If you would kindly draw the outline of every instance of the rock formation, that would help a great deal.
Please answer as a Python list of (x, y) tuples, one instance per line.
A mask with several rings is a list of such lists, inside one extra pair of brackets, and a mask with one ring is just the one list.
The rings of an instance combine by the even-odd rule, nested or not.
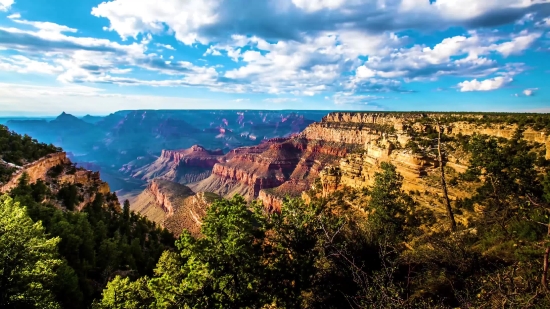
[(300, 135), (290, 138), (269, 140), (257, 146), (238, 148), (228, 153), (221, 162), (214, 166), (210, 177), (200, 182), (188, 185), (195, 191), (213, 192), (229, 198), (235, 194), (241, 194), (249, 199), (260, 198), (268, 209), (279, 210), (283, 197), (288, 196), (299, 196), (303, 190), (307, 189), (313, 180), (317, 177), (320, 170), (327, 164), (335, 161), (346, 154), (352, 145), (341, 143), (326, 142), (321, 140), (308, 140), (307, 136)]
[[(349, 142), (357, 143), (356, 151), (347, 154), (336, 163), (328, 166), (319, 174), (322, 186), (321, 195), (327, 196), (336, 191), (348, 187), (360, 189), (372, 185), (374, 177), (382, 162), (389, 162), (396, 166), (397, 170), (404, 178), (403, 189), (411, 193), (414, 199), (421, 205), (432, 209), (437, 215), (445, 216), (443, 195), (439, 175), (439, 164), (436, 154), (430, 151), (430, 147), (415, 151), (410, 143), (420, 136), (430, 141), (430, 133), (437, 132), (436, 120), (443, 121), (443, 133), (451, 137), (480, 134), (501, 138), (510, 139), (516, 134), (518, 126), (500, 123), (490, 124), (479, 124), (471, 120), (480, 117), (480, 115), (402, 114), (340, 113), (331, 113), (321, 123), (310, 126), (303, 133), (322, 139), (324, 130), (327, 134), (327, 139), (331, 141), (341, 138)], [(450, 142), (444, 163), (447, 178), (451, 179), (466, 171), (469, 158), (464, 153), (459, 153), (457, 145)], [(546, 153), (546, 159), (550, 156), (549, 139), (546, 133), (527, 127), (522, 133), (523, 139), (536, 145)], [(455, 200), (470, 197), (475, 190), (475, 184), (463, 184), (459, 186), (448, 186), (450, 200)], [(459, 216), (458, 220), (468, 220), (463, 216)], [(451, 116), (454, 121), (448, 121)]]
[(45, 179), (48, 171), (52, 168), (59, 165), (63, 165), (71, 163), (64, 152), (60, 152), (58, 153), (54, 153), (40, 159), (34, 162), (27, 164), (20, 169), (12, 176), (11, 180), (4, 185), (0, 189), (0, 193), (4, 193), (16, 187), (18, 183), (21, 176), (25, 173), (29, 176), (29, 183), (34, 183), (40, 179)]
[(200, 225), (208, 207), (218, 196), (214, 194), (200, 192), (196, 194), (184, 185), (161, 179), (155, 179), (149, 183), (147, 187), (141, 194), (136, 197), (129, 199), (132, 210), (140, 213), (149, 219), (166, 228), (178, 237), (184, 229), (189, 231), (192, 235), (197, 236), (200, 232)]
[[(28, 180), (29, 184), (36, 183), (39, 179), (49, 184), (50, 189), (55, 193), (64, 185), (76, 185), (82, 198), (75, 209), (80, 211), (89, 203), (93, 201), (98, 193), (105, 195), (112, 193), (108, 184), (101, 180), (99, 172), (95, 172), (81, 168), (76, 168), (67, 157), (66, 152), (58, 152), (46, 156), (34, 162), (25, 165), (17, 170), (9, 181), (0, 188), (0, 193), (5, 193), (11, 190), (17, 186), (23, 174), (28, 175)], [(53, 169), (58, 171), (52, 173)]]
[[(280, 209), (284, 196), (299, 196), (310, 188), (316, 178), (320, 177), (325, 195), (346, 186), (358, 188), (370, 185), (381, 162), (391, 162), (405, 178), (404, 189), (410, 191), (428, 193), (429, 198), (422, 202), (426, 204), (437, 204), (440, 192), (439, 183), (432, 178), (433, 171), (439, 166), (437, 158), (434, 154), (415, 152), (410, 143), (418, 136), (426, 136), (436, 128), (435, 122), (440, 121), (444, 123), (444, 134), (455, 137), (461, 135), (484, 134), (496, 137), (509, 138), (513, 137), (517, 129), (517, 125), (508, 125), (496, 121), (492, 124), (482, 124), (476, 123), (484, 116), (475, 114), (372, 113), (330, 113), (320, 122), (309, 125), (301, 134), (288, 138), (281, 138), (269, 140), (258, 146), (238, 148), (230, 152), (214, 166), (210, 177), (197, 183), (188, 184), (193, 190), (212, 192), (228, 197), (238, 193), (244, 195), (249, 199), (259, 198), (270, 211)], [(467, 169), (468, 158), (463, 154), (449, 152), (445, 164), (449, 177), (453, 177)], [(546, 133), (528, 127), (523, 132), (523, 138), (527, 141), (540, 144), (546, 151), (546, 157), (550, 159), (550, 140)], [(450, 189), (450, 196), (455, 199), (467, 196), (463, 191)], [(326, 166), (330, 168), (321, 173)]]
[(180, 150), (163, 150), (160, 156), (156, 161), (137, 170), (132, 175), (132, 177), (141, 179), (147, 181), (157, 178), (168, 180), (183, 184), (200, 181), (206, 178), (210, 175), (215, 164), (223, 161), (223, 151), (219, 150), (210, 151), (199, 145), (194, 145), (188, 149)]

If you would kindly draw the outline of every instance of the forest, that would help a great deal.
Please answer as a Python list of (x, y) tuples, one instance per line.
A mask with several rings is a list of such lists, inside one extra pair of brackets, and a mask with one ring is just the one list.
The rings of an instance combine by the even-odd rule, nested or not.
[[(80, 212), (71, 211), (78, 197), (69, 185), (55, 194), (43, 180), (30, 185), (24, 176), (17, 187), (0, 198), (0, 262), (3, 266), (0, 276), (0, 307), (5, 308), (549, 308), (548, 263), (550, 251), (550, 172), (547, 161), (518, 135), (507, 141), (481, 135), (461, 138), (461, 146), (470, 156), (469, 169), (453, 181), (477, 183), (477, 188), (470, 199), (453, 202), (452, 211), (457, 213), (464, 209), (479, 209), (470, 226), (437, 225), (432, 214), (416, 204), (410, 194), (423, 194), (402, 190), (403, 178), (390, 163), (382, 163), (372, 186), (358, 190), (342, 190), (324, 198), (310, 191), (313, 200), (287, 199), (280, 213), (268, 213), (256, 202), (249, 203), (241, 196), (215, 201), (208, 210), (201, 227), (201, 237), (194, 238), (185, 230), (177, 241), (166, 231), (131, 211), (128, 202), (120, 206), (115, 194), (99, 195)], [(37, 153), (55, 150), (49, 146), (33, 143)]]

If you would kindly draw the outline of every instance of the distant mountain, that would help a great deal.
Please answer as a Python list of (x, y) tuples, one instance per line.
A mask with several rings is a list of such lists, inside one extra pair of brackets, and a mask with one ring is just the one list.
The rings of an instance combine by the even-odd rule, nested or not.
[(103, 119), (105, 117), (97, 116), (93, 116), (88, 114), (88, 115), (85, 116), (81, 118), (80, 119), (88, 123), (95, 124)]

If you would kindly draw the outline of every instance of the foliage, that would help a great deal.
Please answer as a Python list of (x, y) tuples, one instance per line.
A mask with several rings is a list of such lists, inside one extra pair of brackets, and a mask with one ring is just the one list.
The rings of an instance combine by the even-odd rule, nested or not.
[(57, 245), (60, 241), (59, 237), (49, 238), (40, 222), (34, 223), (28, 215), (26, 209), (13, 201), (10, 197), (3, 195), (0, 199), (0, 264), (2, 268), (0, 274), (0, 307), (5, 308), (58, 308), (59, 304), (55, 300), (52, 291), (56, 277), (56, 269), (62, 265), (57, 253)]
[(14, 200), (27, 206), (29, 216), (36, 222), (41, 221), (46, 231), (51, 235), (59, 238), (58, 252), (65, 262), (64, 266), (58, 269), (58, 280), (54, 289), (56, 299), (64, 308), (79, 308), (88, 306), (109, 280), (120, 272), (137, 275), (151, 275), (155, 265), (163, 251), (173, 244), (173, 237), (165, 230), (159, 228), (143, 217), (132, 212), (122, 212), (114, 194), (104, 195), (97, 193), (93, 201), (86, 206), (82, 212), (64, 211), (55, 206), (55, 202), (63, 205), (70, 211), (77, 201), (81, 201), (82, 196), (78, 194), (74, 185), (65, 185), (55, 194), (50, 190), (50, 185), (42, 181), (30, 185), (25, 173), (20, 179), (20, 184), (9, 193)]

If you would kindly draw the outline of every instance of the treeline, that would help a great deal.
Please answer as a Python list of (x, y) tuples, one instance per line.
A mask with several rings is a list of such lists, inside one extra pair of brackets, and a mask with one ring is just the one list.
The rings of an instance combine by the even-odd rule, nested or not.
[(27, 135), (23, 136), (9, 130), (6, 126), (0, 125), (0, 160), (0, 183), (7, 182), (10, 178), (15, 169), (3, 163), (2, 161), (20, 166), (37, 160), (49, 154), (61, 151), (61, 149), (50, 144), (39, 143), (34, 139)]

